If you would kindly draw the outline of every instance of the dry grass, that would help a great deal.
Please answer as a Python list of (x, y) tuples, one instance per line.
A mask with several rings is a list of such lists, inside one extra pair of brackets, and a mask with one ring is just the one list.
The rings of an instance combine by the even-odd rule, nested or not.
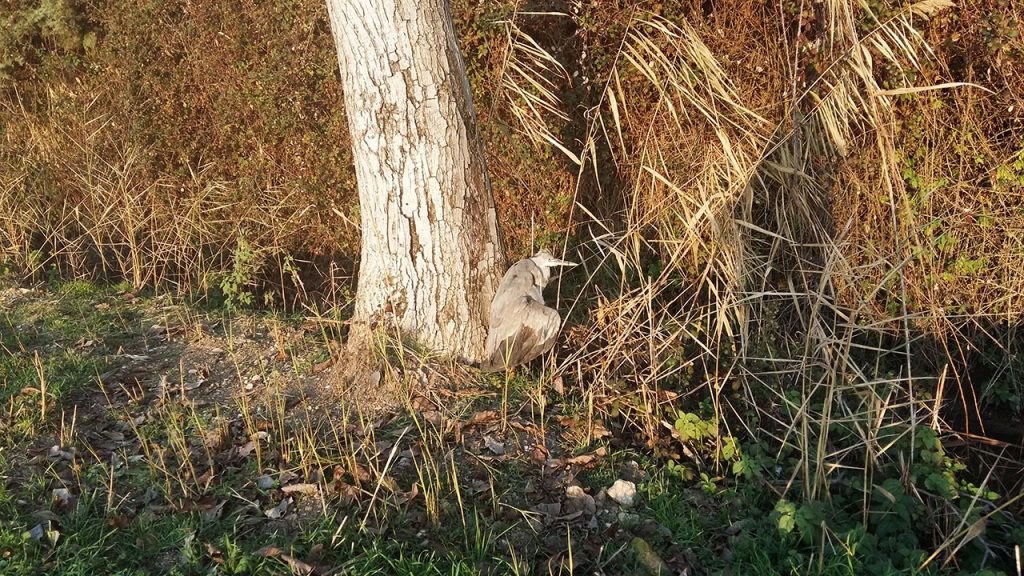
[[(784, 29), (777, 15), (738, 3), (719, 12), (727, 22), (695, 24), (637, 11), (628, 24), (578, 154), (582, 160), (579, 178), (611, 169), (625, 182), (622, 214), (599, 216), (601, 209), (578, 196), (578, 250), (584, 254), (587, 276), (571, 307), (586, 309), (587, 319), (572, 330), (573, 352), (562, 357), (559, 371), (575, 379), (605, 413), (620, 412), (657, 447), (666, 412), (688, 398), (710, 397), (719, 425), (799, 455), (800, 463), (781, 494), (796, 490), (805, 501), (827, 498), (833, 481), (855, 469), (868, 478), (885, 463), (914, 461), (915, 431), (928, 426), (940, 433), (979, 432), (983, 381), (970, 381), (971, 347), (993, 348), (1007, 371), (1013, 331), (1021, 319), (1020, 187), (992, 183), (994, 173), (1019, 151), (1006, 133), (982, 127), (976, 111), (1020, 102), (1012, 88), (957, 81), (926, 40), (927, 21), (956, 7), (950, 2), (921, 2), (879, 14), (860, 4), (836, 0), (816, 7), (819, 21)], [(966, 528), (956, 510), (946, 510), (954, 521), (937, 528), (936, 542), (956, 541)], [(724, 38), (722, 27), (765, 31), (768, 39), (786, 38), (787, 43)], [(971, 169), (963, 169), (966, 142), (977, 148)], [(751, 407), (759, 413), (759, 425), (748, 422)], [(910, 453), (898, 448), (909, 434)], [(946, 545), (935, 556), (952, 558)], [(944, 422), (950, 413), (964, 420)]]
[[(254, 267), (277, 259), (278, 269), (300, 221), (305, 221), (311, 206), (275, 189), (244, 199), (225, 182), (214, 179), (207, 172), (208, 166), (189, 167), (189, 179), (152, 178), (142, 166), (146, 151), (112, 142), (108, 130), (110, 122), (86, 109), (75, 126), (55, 126), (23, 111), (16, 127), (20, 145), (35, 159), (47, 158), (45, 165), (25, 166), (25, 170), (44, 169), (52, 173), (63, 188), (42, 191), (33, 187), (25, 171), (12, 175), (0, 197), (0, 224), (5, 256), (28, 276), (40, 276), (52, 269), (68, 276), (104, 276), (127, 279), (135, 289), (159, 286), (179, 291), (200, 290), (215, 286), (221, 276), (231, 270), (233, 253), (245, 241), (254, 252)], [(259, 280), (259, 269), (246, 272), (253, 283)]]
[[(197, 291), (216, 285), (236, 268), (237, 252), (248, 245), (260, 267), (246, 279), (255, 294), (283, 284), (290, 300), (303, 291), (289, 277), (289, 269), (315, 270), (330, 256), (351, 271), (351, 255), (358, 240), (352, 203), (354, 178), (345, 147), (347, 132), (334, 77), (338, 69), (322, 3), (261, 5), (244, 14), (217, 6), (120, 5), (105, 2), (50, 5), (18, 1), (4, 17), (22, 24), (4, 32), (5, 49), (14, 50), (14, 60), (4, 59), (0, 82), (0, 178), (1, 194), (0, 246), (5, 259), (31, 274), (53, 270), (67, 276), (120, 276), (135, 285)], [(267, 54), (265, 41), (288, 48)], [(339, 154), (323, 154), (327, 141)], [(161, 22), (160, 33), (153, 33), (152, 22)]]
[[(567, 13), (522, 12), (517, 4), (500, 22), (501, 39), (495, 42), (487, 127), (512, 127), (516, 137), (494, 136), (491, 144), (528, 143), (529, 151), (490, 150), (500, 180), (513, 189), (551, 184), (550, 205), (516, 206), (517, 193), (498, 189), (509, 228), (534, 241), (534, 216), (543, 233), (565, 228), (564, 247), (581, 253), (585, 275), (565, 309), (572, 351), (560, 355), (555, 375), (578, 387), (589, 419), (616, 413), (656, 451), (665, 443), (667, 420), (675, 408), (709, 401), (723, 435), (741, 435), (798, 457), (795, 473), (777, 488), (779, 497), (826, 500), (837, 477), (855, 475), (868, 482), (885, 465), (907, 470), (916, 458), (914, 436), (927, 428), (972, 443), (986, 406), (1020, 395), (1017, 329), (1024, 313), (1024, 210), (1024, 152), (1021, 148), (1020, 39), (1007, 34), (997, 16), (1019, 14), (1019, 5), (929, 0), (904, 5), (833, 0), (764, 6), (732, 0), (701, 18), (677, 7), (654, 13), (605, 1)], [(248, 240), (259, 261), (280, 272), (298, 234), (323, 211), (299, 192), (273, 187), (246, 196), (199, 165), (189, 167), (189, 178), (157, 178), (137, 168), (148, 150), (107, 139), (108, 117), (85, 109), (71, 126), (54, 126), (8, 102), (5, 114), (19, 120), (8, 132), (67, 188), (40, 194), (26, 186), (29, 170), (5, 172), (0, 185), (0, 246), (18, 268), (38, 272), (54, 265), (66, 274), (113, 273), (138, 286), (165, 284), (190, 290), (237, 270), (240, 236)], [(413, 459), (432, 519), (459, 480), (437, 432), (417, 421), (424, 451)], [(937, 504), (935, 561), (950, 559), (976, 525), (950, 505)], [(533, 33), (546, 18), (554, 29), (571, 22), (585, 46), (556, 46)], [(302, 462), (318, 458), (313, 441), (295, 447)], [(367, 448), (344, 437), (336, 451), (353, 455)], [(984, 457), (992, 468), (1017, 466), (998, 453)], [(241, 284), (255, 283), (260, 265), (240, 270)], [(1007, 386), (976, 368), (988, 361)], [(372, 465), (377, 479), (387, 476), (387, 458)], [(522, 166), (543, 166), (543, 173), (514, 174)], [(301, 292), (301, 281), (282, 278), (279, 284)], [(557, 204), (568, 187), (575, 191), (567, 206)], [(396, 367), (391, 382), (416, 372)], [(168, 477), (188, 478), (195, 473), (168, 469)], [(350, 223), (344, 208), (330, 213)]]

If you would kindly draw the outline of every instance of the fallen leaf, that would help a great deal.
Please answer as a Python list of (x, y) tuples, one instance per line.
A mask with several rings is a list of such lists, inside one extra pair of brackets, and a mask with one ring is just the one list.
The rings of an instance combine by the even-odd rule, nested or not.
[(571, 416), (567, 416), (563, 415), (558, 417), (559, 424), (565, 427), (571, 428), (575, 428), (579, 426), (579, 420)]
[(123, 529), (128, 527), (131, 523), (133, 518), (129, 516), (125, 515), (116, 515), (111, 517), (107, 521), (108, 525), (112, 528), (119, 529)]
[(286, 514), (293, 500), (290, 496), (289, 498), (283, 499), (276, 507), (264, 511), (265, 516), (271, 519), (280, 519)]
[(53, 489), (52, 494), (54, 502), (59, 508), (67, 508), (72, 506), (76, 499), (67, 488)]
[(223, 552), (211, 544), (207, 542), (205, 545), (207, 550), (208, 555), (212, 561), (216, 564), (221, 565), (224, 561)]
[(466, 421), (463, 426), (465, 428), (469, 428), (495, 422), (498, 420), (498, 415), (496, 411), (489, 410), (475, 413), (468, 421)]
[(645, 540), (639, 537), (634, 537), (631, 544), (635, 556), (638, 562), (643, 566), (647, 573), (653, 576), (667, 576), (671, 573), (669, 566)]
[(63, 450), (60, 446), (54, 445), (48, 450), (48, 458), (52, 460), (66, 460), (70, 461), (73, 460), (77, 450), (73, 446), (68, 450)]
[(552, 503), (540, 503), (532, 507), (533, 511), (541, 513), (549, 517), (554, 517), (559, 515), (561, 511), (561, 504), (557, 502)]
[(399, 487), (397, 481), (391, 476), (386, 475), (379, 478), (379, 484), (384, 488), (391, 492), (397, 492)]
[(230, 436), (230, 430), (227, 422), (219, 422), (206, 432), (204, 436), (204, 444), (210, 451), (219, 452), (227, 447)]
[(331, 469), (331, 477), (332, 481), (343, 480), (346, 472), (343, 466), (339, 465), (334, 465)]
[(323, 556), (324, 550), (324, 545), (321, 543), (316, 543), (311, 549), (306, 559), (310, 562), (317, 562)]
[(376, 441), (374, 445), (377, 455), (384, 455), (394, 446), (394, 442), (390, 440), (384, 439), (382, 440)]
[(581, 466), (586, 466), (592, 463), (596, 460), (606, 455), (607, 451), (605, 447), (600, 447), (592, 452), (574, 457), (569, 458), (565, 460), (565, 464)]
[(308, 575), (313, 574), (317, 571), (315, 567), (305, 562), (287, 554), (283, 554), (279, 557), (287, 563), (287, 564), (294, 574)]
[(680, 393), (668, 390), (659, 390), (658, 394), (661, 400), (666, 401), (672, 401), (679, 397)]
[(537, 464), (542, 464), (548, 459), (549, 451), (543, 445), (538, 443), (532, 446), (529, 452), (530, 459)]
[(411, 402), (413, 410), (417, 412), (425, 412), (434, 411), (436, 407), (433, 401), (426, 397), (421, 395), (416, 395)]
[[(371, 476), (368, 469), (357, 462), (353, 462), (350, 470), (348, 470), (352, 480), (358, 485), (367, 484), (371, 482)], [(338, 477), (336, 473), (335, 477)]]
[(309, 495), (316, 494), (318, 491), (318, 487), (316, 484), (306, 483), (299, 483), (281, 487), (281, 491), (285, 494), (299, 493)]
[(357, 503), (361, 492), (359, 488), (340, 480), (335, 480), (334, 485), (334, 490), (341, 498), (346, 505), (351, 505)]
[(279, 548), (273, 545), (269, 545), (262, 548), (256, 552), (256, 555), (263, 557), (275, 557), (279, 556), (282, 552)]
[(599, 439), (612, 436), (612, 433), (604, 425), (601, 421), (596, 420), (592, 422), (591, 433), (591, 439)]
[(573, 512), (562, 515), (555, 518), (554, 520), (559, 521), (564, 521), (568, 522), (580, 517), (584, 515), (584, 511), (578, 510)]
[(593, 462), (597, 458), (592, 454), (584, 454), (578, 456), (559, 461), (557, 461), (564, 465), (570, 465), (585, 466)]
[(564, 395), (564, 380), (562, 376), (557, 376), (552, 382), (552, 386), (555, 392), (559, 395)]
[(197, 484), (201, 486), (204, 491), (209, 487), (215, 477), (215, 473), (213, 467), (210, 467), (201, 475), (197, 479)]
[(505, 454), (505, 447), (503, 443), (499, 442), (489, 435), (485, 435), (483, 439), (485, 445), (487, 449), (496, 455), (500, 456)]
[(408, 492), (401, 493), (398, 495), (397, 502), (399, 505), (403, 505), (413, 501), (419, 494), (419, 483), (414, 483), (411, 488)]
[(222, 514), (223, 509), (228, 500), (223, 500), (218, 503), (204, 508), (204, 512), (207, 517), (213, 520), (219, 519)]

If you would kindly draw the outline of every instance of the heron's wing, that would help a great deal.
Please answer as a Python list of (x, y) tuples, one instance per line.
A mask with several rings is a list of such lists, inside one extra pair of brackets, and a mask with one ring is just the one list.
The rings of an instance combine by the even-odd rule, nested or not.
[(485, 359), (480, 368), (486, 371), (496, 371), (527, 362), (551, 348), (555, 341), (560, 325), (560, 315), (553, 309), (545, 306), (530, 296), (522, 296), (492, 315), (492, 323), (485, 349)]
[(536, 279), (540, 274), (538, 267), (531, 260), (527, 259), (518, 262), (510, 267), (499, 283), (492, 301), (490, 309), (490, 325), (494, 326), (503, 322), (509, 313), (522, 307), (520, 300), (523, 296), (531, 296), (543, 305), (543, 299), (540, 288), (536, 284)]

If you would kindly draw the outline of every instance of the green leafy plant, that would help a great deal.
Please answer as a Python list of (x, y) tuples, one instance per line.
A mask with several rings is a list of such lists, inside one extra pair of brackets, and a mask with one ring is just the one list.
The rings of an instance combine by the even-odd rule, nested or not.
[(673, 435), (682, 443), (699, 442), (714, 437), (717, 433), (717, 422), (710, 420), (705, 420), (698, 415), (693, 413), (678, 411), (677, 415), (673, 428)]
[(79, 2), (72, 0), (41, 0), (33, 3), (18, 1), (6, 3), (4, 15), (0, 16), (0, 80), (8, 79), (14, 70), (27, 64), (50, 46), (58, 50), (69, 52), (95, 47), (96, 32), (84, 32)]
[(242, 306), (251, 307), (255, 301), (254, 289), (257, 276), (263, 264), (263, 260), (249, 241), (244, 237), (240, 237), (232, 255), (232, 264), (230, 270), (224, 275), (219, 284), (220, 289), (224, 296), (226, 305), (230, 308)]

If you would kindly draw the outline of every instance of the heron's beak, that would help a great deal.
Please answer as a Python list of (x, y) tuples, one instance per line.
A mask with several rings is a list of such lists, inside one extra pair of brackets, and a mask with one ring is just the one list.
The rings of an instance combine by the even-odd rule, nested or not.
[(557, 259), (552, 259), (550, 266), (575, 266), (578, 264), (573, 262)]

